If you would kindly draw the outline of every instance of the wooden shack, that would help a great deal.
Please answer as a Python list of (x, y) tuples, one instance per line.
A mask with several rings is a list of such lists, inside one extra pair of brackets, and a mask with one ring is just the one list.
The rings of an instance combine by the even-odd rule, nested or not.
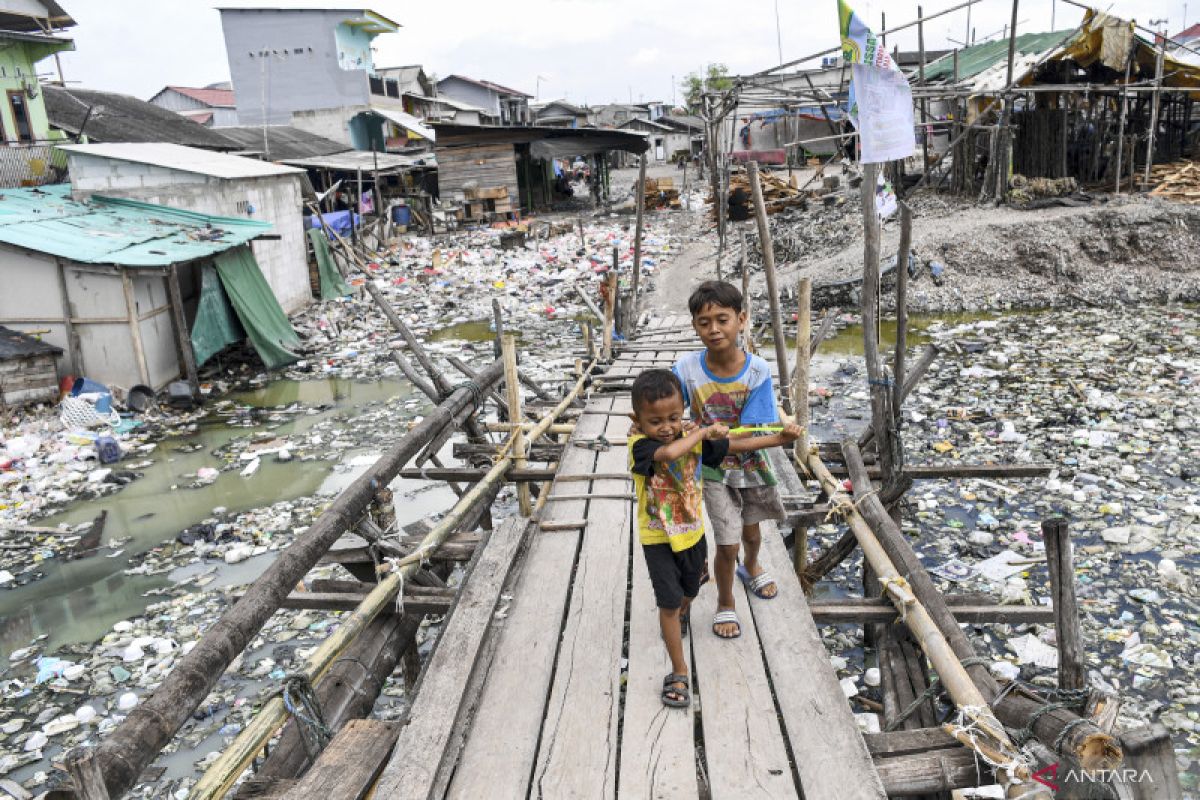
[(24, 333), (0, 326), (0, 409), (54, 400), (58, 393), (57, 359), (63, 353), (62, 349)]

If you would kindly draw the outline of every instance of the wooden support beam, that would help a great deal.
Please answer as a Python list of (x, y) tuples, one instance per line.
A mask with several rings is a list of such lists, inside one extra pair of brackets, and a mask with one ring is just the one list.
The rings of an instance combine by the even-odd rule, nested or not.
[[(779, 291), (777, 284), (775, 259), (767, 215), (762, 193), (757, 161), (750, 161), (747, 168), (747, 175), (751, 188), (766, 279), (768, 299), (770, 306), (770, 317), (776, 354), (776, 365), (779, 377), (778, 386), (785, 387), (790, 385), (786, 340), (783, 333)], [(791, 402), (785, 392), (783, 403), (785, 410), (791, 413)]]
[(645, 153), (639, 156), (639, 168), (636, 190), (636, 215), (633, 254), (633, 264), (630, 303), (625, 315), (627, 323), (624, 327), (624, 333), (627, 337), (632, 334), (636, 327), (642, 256), (642, 245), (645, 204), (646, 172), (646, 163), (647, 157)]
[[(794, 444), (795, 463), (802, 464), (809, 447), (809, 383), (811, 316), (811, 278), (803, 277), (798, 284), (796, 355), (791, 387), (792, 407), (796, 423), (803, 431)], [(796, 524), (793, 528), (793, 568), (798, 576), (803, 576), (807, 565), (808, 535), (808, 526)]]
[(167, 268), (166, 281), (171, 310), (172, 322), (181, 359), (182, 373), (191, 388), (193, 397), (199, 397), (199, 387), (196, 362), (186, 318), (178, 274), (178, 265), (172, 265)]
[[(320, 591), (292, 592), (280, 604), (281, 609), (308, 609), (332, 611), (352, 611), (360, 605), (370, 592), (362, 591), (318, 592)], [(404, 594), (404, 612), (418, 615), (433, 614), (445, 614), (451, 607), (455, 594), (454, 590), (407, 585)], [(239, 593), (234, 597), (239, 600), (243, 595)]]
[(1043, 521), (1042, 528), (1049, 571), (1057, 647), (1059, 652), (1058, 685), (1060, 689), (1074, 690), (1086, 688), (1086, 654), (1083, 647), (1079, 610), (1076, 598), (1072, 547), (1067, 522), (1064, 518), (1054, 518)]
[[(514, 334), (505, 334), (502, 344), (503, 359), (505, 374), (505, 388), (508, 414), (510, 421), (517, 422), (524, 420), (521, 391), (516, 362), (516, 342)], [(527, 465), (528, 444), (523, 427), (519, 425), (511, 432), (516, 469), (524, 469)], [(519, 483), (518, 488), (519, 511), (523, 517), (528, 517), (532, 511), (532, 504), (529, 483)]]
[(66, 768), (72, 779), (75, 791), (75, 795), (78, 800), (109, 800), (110, 796), (103, 777), (94, 748), (84, 747), (79, 747), (67, 753), (66, 762)]
[(120, 271), (129, 329), (136, 365), (143, 384), (148, 386), (152, 385), (140, 327), (132, 275), (130, 270), (123, 267)]

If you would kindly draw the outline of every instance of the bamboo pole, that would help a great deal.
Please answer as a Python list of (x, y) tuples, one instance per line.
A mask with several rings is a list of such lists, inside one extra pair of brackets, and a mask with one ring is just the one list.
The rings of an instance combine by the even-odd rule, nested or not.
[(628, 309), (625, 316), (627, 323), (623, 332), (626, 337), (633, 335), (637, 320), (638, 297), (641, 271), (646, 179), (646, 156), (644, 152), (639, 158), (639, 172), (637, 185), (635, 234), (634, 238), (633, 257), (634, 261), (632, 274), (631, 295)]
[(741, 278), (741, 289), (743, 297), (743, 307), (746, 314), (746, 322), (744, 328), (744, 347), (751, 354), (757, 353), (753, 337), (753, 317), (752, 300), (749, 288), (749, 259), (747, 258), (745, 232), (743, 228), (739, 226), (737, 230), (739, 242), (739, 252), (738, 261)]
[(1148, 187), (1150, 180), (1150, 175), (1154, 157), (1157, 133), (1165, 52), (1165, 41), (1160, 38), (1156, 55), (1155, 78), (1154, 83), (1156, 90), (1152, 95), (1151, 104), (1151, 116), (1149, 126), (1147, 146), (1147, 157), (1144, 169), (1143, 185)]
[[(492, 468), (425, 536), (415, 552), (393, 563), (393, 571), (370, 592), (355, 611), (343, 618), (338, 628), (315, 651), (299, 671), (313, 683), (333, 664), (341, 652), (381, 610), (392, 602), (404, 583), (417, 572), (424, 558), (447, 539), (493, 485), (501, 481), (514, 460), (510, 453), (517, 440), (510, 436)], [(235, 740), (208, 769), (191, 791), (188, 800), (216, 800), (223, 797), (288, 716), (280, 696), (269, 700)], [(570, 393), (553, 409), (543, 417), (530, 433), (530, 440), (540, 437), (582, 390), (591, 371), (592, 367), (579, 379)]]
[[(503, 339), (502, 350), (505, 373), (505, 386), (509, 419), (514, 423), (520, 423), (524, 418), (521, 390), (517, 374), (515, 337), (511, 334), (506, 334)], [(513, 447), (516, 468), (523, 469), (527, 467), (527, 457), (528, 451), (523, 425), (514, 424), (512, 431)], [(529, 517), (532, 511), (530, 488), (528, 483), (522, 483), (518, 485), (519, 512), (525, 517)]]
[(604, 311), (603, 319), (604, 323), (602, 356), (604, 361), (611, 361), (613, 350), (613, 334), (616, 294), (618, 287), (617, 273), (612, 269), (605, 278), (607, 289), (605, 296)]
[[(795, 366), (791, 384), (792, 405), (795, 421), (803, 431), (793, 446), (796, 464), (803, 464), (804, 457), (808, 450), (809, 408), (808, 398), (809, 388), (811, 309), (811, 278), (805, 277), (798, 282), (798, 309)], [(794, 528), (793, 566), (798, 577), (803, 575), (807, 565), (808, 527), (798, 523)]]
[(1120, 110), (1117, 141), (1117, 153), (1114, 177), (1115, 181), (1114, 194), (1120, 194), (1124, 148), (1125, 127), (1128, 102), (1126, 88), (1129, 81), (1130, 70), (1133, 59), (1132, 50), (1127, 59), (1123, 82), (1119, 96)]
[[(780, 307), (780, 300), (776, 277), (774, 252), (759, 175), (757, 162), (751, 160), (748, 165), (748, 176), (755, 208), (759, 239), (767, 285), (767, 291), (770, 307), (772, 331), (777, 362), (778, 380), (780, 386), (790, 386), (786, 341), (784, 337)], [(785, 393), (784, 400), (784, 410), (791, 414), (791, 402)]]
[[(280, 606), (293, 587), (313, 567), (334, 541), (355, 525), (374, 498), (377, 486), (387, 485), (400, 469), (464, 409), (474, 406), (475, 396), (466, 386), (456, 390), (329, 505), (303, 536), (284, 549), (239, 601), (220, 618), (190, 652), (183, 656), (155, 691), (144, 699), (96, 749), (110, 794), (121, 796), (133, 786), (140, 774), (191, 715), (229, 665)], [(479, 384), (486, 390), (498, 381), (504, 367), (499, 360), (481, 371)]]
[[(893, 564), (869, 525), (816, 454), (810, 454), (807, 462), (810, 469), (830, 498), (831, 503), (845, 509), (846, 521), (884, 591), (930, 661), (955, 703), (966, 719), (990, 740), (985, 746), (991, 760), (1011, 765), (1016, 784), (1026, 780), (1030, 773), (1003, 727), (993, 714), (989, 705), (953, 651), (929, 613)], [(963, 744), (982, 752), (977, 735)], [(1006, 785), (1015, 782), (1000, 769), (998, 776)], [(857, 448), (852, 439), (846, 445)], [(869, 487), (863, 494), (871, 494)]]

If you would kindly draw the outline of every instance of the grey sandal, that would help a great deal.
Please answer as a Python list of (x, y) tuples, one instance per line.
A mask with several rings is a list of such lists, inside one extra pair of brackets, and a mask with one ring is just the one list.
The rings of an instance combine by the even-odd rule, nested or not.
[[(685, 674), (672, 674), (665, 675), (661, 697), (663, 704), (670, 707), (683, 708), (691, 706), (690, 683), (689, 676)], [(682, 684), (683, 688), (679, 688), (678, 684)]]

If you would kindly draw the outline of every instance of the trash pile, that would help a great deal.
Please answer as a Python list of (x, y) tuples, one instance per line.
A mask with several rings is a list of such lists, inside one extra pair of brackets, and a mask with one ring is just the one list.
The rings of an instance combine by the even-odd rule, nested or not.
[[(433, 356), (458, 355), (461, 340), (490, 341), (494, 335), (492, 300), (499, 301), (505, 330), (545, 349), (577, 350), (582, 342), (580, 322), (590, 319), (599, 333), (601, 326), (581, 295), (601, 310), (600, 283), (612, 266), (614, 249), (623, 288), (629, 284), (633, 261), (633, 219), (613, 215), (583, 221), (578, 225), (529, 225), (523, 246), (505, 249), (500, 241), (506, 232), (496, 228), (467, 231), (435, 238), (411, 236), (367, 265), (375, 285)], [(313, 305), (292, 321), (311, 351), (303, 362), (292, 366), (289, 374), (300, 379), (315, 374), (360, 379), (391, 377), (399, 372), (388, 351), (405, 348), (404, 342), (365, 291), (354, 295)], [(642, 246), (642, 287), (649, 287), (661, 261), (681, 249), (684, 240), (673, 231), (668, 216), (650, 214), (645, 217)], [(534, 377), (560, 379), (570, 361), (536, 358), (528, 366)], [(454, 383), (463, 377), (451, 367), (446, 368)], [(355, 275), (352, 282), (366, 279)]]
[[(1133, 309), (1063, 311), (1005, 316), (958, 325), (934, 325), (928, 331), (942, 352), (904, 407), (903, 434), (908, 464), (1050, 463), (1056, 468), (1048, 479), (919, 481), (908, 494), (903, 525), (943, 592), (985, 592), (1007, 605), (1048, 603), (1049, 585), (1040, 522), (1059, 515), (1069, 520), (1090, 686), (1121, 698), (1120, 731), (1158, 719), (1172, 731), (1188, 791), (1200, 789), (1200, 624), (1200, 446), (1193, 435), (1200, 425), (1200, 313), (1194, 307), (1141, 307)], [(977, 625), (971, 640), (985, 644), (995, 675), (1053, 687), (1057, 656), (1053, 625)], [(813, 428), (836, 442), (850, 433), (835, 420), (869, 417), (865, 377), (858, 360), (841, 362), (813, 392)], [(864, 680), (860, 633), (826, 625), (825, 641), (846, 664), (844, 671), (867, 697), (879, 698)], [(862, 592), (858, 557), (833, 572), (834, 591)], [(838, 535), (835, 525), (819, 529), (814, 548), (830, 543)]]
[(91, 500), (116, 492), (141, 476), (163, 439), (192, 431), (202, 412), (142, 406), (143, 412), (132, 411), (130, 397), (122, 404), (105, 386), (80, 378), (56, 407), (39, 406), (7, 417), (0, 429), (0, 589), (14, 588), (40, 576), (40, 565), (44, 560), (63, 556), (78, 557), (90, 554), (96, 547), (85, 534), (93, 523), (57, 528), (35, 525), (36, 520), (75, 502)]

